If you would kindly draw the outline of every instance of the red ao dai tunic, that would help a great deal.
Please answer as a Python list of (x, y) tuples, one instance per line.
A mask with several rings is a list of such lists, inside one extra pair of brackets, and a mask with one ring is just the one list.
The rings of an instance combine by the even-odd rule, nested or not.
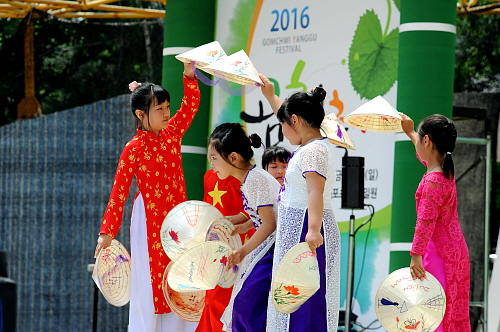
[(138, 129), (138, 133), (125, 146), (119, 161), (111, 194), (102, 222), (100, 233), (116, 237), (122, 223), (123, 207), (128, 195), (133, 176), (135, 175), (139, 191), (136, 196), (141, 193), (143, 197), (146, 216), (146, 222), (151, 281), (156, 314), (163, 314), (171, 311), (167, 304), (163, 294), (161, 282), (164, 271), (170, 260), (163, 250), (160, 237), (160, 228), (165, 217), (170, 210), (180, 203), (187, 200), (184, 175), (182, 167), (181, 140), (198, 110), (200, 99), (200, 94), (197, 81), (192, 81), (184, 77), (184, 97), (179, 111), (170, 119), (168, 127), (160, 131), (159, 135)]

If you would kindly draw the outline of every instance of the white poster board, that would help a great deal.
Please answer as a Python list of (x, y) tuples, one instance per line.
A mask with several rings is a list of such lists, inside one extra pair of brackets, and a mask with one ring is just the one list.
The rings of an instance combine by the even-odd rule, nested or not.
[[(216, 38), (228, 54), (244, 49), (259, 72), (272, 79), (279, 91), (279, 95), (283, 100), (292, 93), (323, 84), (327, 94), (324, 106), (327, 114), (335, 113), (340, 119), (376, 95), (381, 95), (395, 107), (396, 100), (399, 11), (392, 1), (374, 0), (347, 1), (327, 0), (218, 0)], [(365, 157), (365, 203), (374, 205), (375, 215), (370, 230), (368, 225), (361, 229), (356, 236), (353, 312), (358, 316), (357, 321), (365, 327), (376, 319), (373, 304), (377, 288), (389, 271), (390, 233), (395, 135), (360, 131), (344, 124), (358, 149), (348, 151), (349, 156)], [(223, 122), (242, 122), (246, 127), (248, 134), (258, 133), (266, 146), (279, 144), (293, 151), (295, 147), (280, 135), (279, 125), (264, 97), (257, 88), (240, 97), (230, 95), (215, 86), (212, 97), (212, 128)], [(346, 150), (340, 147), (335, 155), (337, 172), (335, 189), (332, 193), (332, 202), (342, 235), (341, 296), (339, 300), (342, 308), (345, 304), (347, 266), (347, 241), (348, 223), (352, 210), (341, 210), (341, 177), (342, 159)], [(353, 211), (356, 219), (366, 219), (370, 212), (366, 209)], [(259, 166), (263, 149), (256, 149), (255, 161)], [(379, 326), (377, 322), (370, 327)]]

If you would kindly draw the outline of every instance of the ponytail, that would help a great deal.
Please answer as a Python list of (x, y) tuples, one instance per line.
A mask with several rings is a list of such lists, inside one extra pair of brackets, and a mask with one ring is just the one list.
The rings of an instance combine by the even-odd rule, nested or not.
[(457, 132), (453, 121), (442, 115), (438, 114), (430, 115), (422, 121), (419, 126), (418, 133), (421, 137), (428, 135), (429, 137), (440, 154), (445, 155), (444, 159), (441, 166), (443, 169), (443, 173), (446, 178), (450, 179), (454, 177), (454, 164), (452, 156), (452, 153), (455, 149), (456, 140), (457, 136)]
[(326, 92), (321, 84), (312, 91), (304, 92), (296, 92), (283, 102), (277, 112), (277, 118), (280, 123), (286, 123), (290, 124), (292, 115), (295, 115), (303, 119), (307, 124), (313, 128), (320, 128), (325, 115), (323, 104), (323, 102), (326, 96)]
[(262, 141), (260, 137), (255, 133), (249, 136), (250, 144), (253, 148), (258, 148), (262, 145)]
[(451, 152), (447, 152), (443, 161), (443, 165), (442, 166), (443, 170), (443, 174), (444, 174), (446, 178), (450, 179), (454, 177), (454, 164)]

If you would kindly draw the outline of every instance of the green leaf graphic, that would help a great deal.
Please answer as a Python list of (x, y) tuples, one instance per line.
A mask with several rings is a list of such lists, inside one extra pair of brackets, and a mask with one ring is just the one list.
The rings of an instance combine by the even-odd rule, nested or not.
[(401, 11), (400, 7), (401, 5), (401, 0), (393, 0), (394, 3), (398, 10)]
[(233, 12), (233, 17), (230, 21), (228, 30), (232, 32), (223, 46), (226, 51), (228, 55), (236, 52), (242, 49), (246, 48), (249, 35), (250, 31), (250, 27), (252, 22), (254, 10), (255, 10), (256, 0), (239, 0)]
[(397, 79), (398, 50), (399, 42), (399, 29), (392, 30), (387, 36), (383, 37), (380, 22), (376, 14), (371, 10), (367, 10), (365, 14), (361, 17), (354, 35), (352, 43), (349, 52), (349, 70), (353, 87), (359, 94), (362, 98), (371, 99), (377, 96), (386, 94), (393, 85)]
[[(231, 54), (246, 48), (250, 33), (250, 29), (256, 4), (256, 0), (236, 0), (238, 1), (232, 14), (232, 17), (229, 23), (229, 30), (231, 33), (226, 40), (219, 40), (227, 54)], [(240, 113), (242, 109), (242, 96), (231, 96), (224, 93), (221, 96), (221, 104), (223, 104), (219, 117), (214, 123), (219, 124), (225, 122), (241, 122)], [(232, 86), (233, 82), (229, 85)]]

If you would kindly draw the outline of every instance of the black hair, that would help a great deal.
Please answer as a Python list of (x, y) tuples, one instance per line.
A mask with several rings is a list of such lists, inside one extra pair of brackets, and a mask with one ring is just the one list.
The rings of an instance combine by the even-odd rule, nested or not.
[(135, 112), (138, 109), (143, 111), (148, 117), (149, 122), (149, 110), (151, 105), (155, 100), (159, 104), (166, 102), (164, 101), (170, 102), (170, 94), (166, 89), (159, 85), (151, 83), (143, 83), (135, 89), (132, 93), (130, 99), (131, 110), (133, 114), (137, 121), (137, 127), (141, 124), (140, 120), (137, 116)]
[(321, 84), (312, 91), (304, 92), (296, 92), (283, 102), (277, 113), (278, 122), (282, 123), (285, 122), (289, 124), (292, 116), (294, 114), (300, 117), (309, 125), (314, 128), (320, 128), (323, 120), (325, 116), (325, 112), (323, 106), (323, 102), (326, 96), (326, 93)]
[(209, 143), (213, 148), (216, 151), (220, 154), (225, 161), (232, 165), (228, 158), (229, 154), (235, 152), (242, 156), (245, 161), (250, 161), (254, 154), (252, 147), (256, 148), (260, 147), (262, 143), (261, 139), (257, 134), (247, 135), (240, 123), (223, 123), (215, 128), (209, 138)]
[(438, 114), (434, 114), (426, 118), (419, 124), (418, 133), (421, 139), (427, 134), (440, 154), (445, 156), (441, 166), (445, 177), (449, 179), (454, 177), (454, 162), (451, 153), (454, 152), (457, 135), (457, 132), (453, 121), (442, 115)]
[(291, 152), (285, 148), (280, 146), (274, 146), (265, 150), (262, 156), (262, 168), (266, 170), (267, 170), (268, 166), (270, 163), (278, 161), (284, 163), (288, 163), (289, 158), (291, 158)]

